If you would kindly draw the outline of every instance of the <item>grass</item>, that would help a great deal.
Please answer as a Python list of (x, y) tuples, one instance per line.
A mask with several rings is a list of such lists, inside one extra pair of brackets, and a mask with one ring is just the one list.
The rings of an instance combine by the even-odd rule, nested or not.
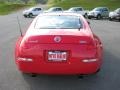
[(83, 9), (87, 9), (90, 10), (96, 7), (101, 6), (105, 6), (109, 8), (111, 10), (113, 10), (117, 8), (120, 8), (120, 0), (60, 0), (62, 1), (58, 0), (49, 0), (48, 3), (48, 7), (59, 6), (65, 8), (63, 9), (67, 9), (74, 6), (81, 6), (85, 8)]
[(22, 8), (27, 7), (32, 5), (20, 4), (13, 4), (9, 3), (11, 4), (5, 3), (7, 4), (3, 3), (5, 4), (0, 4), (0, 15), (5, 15), (10, 13), (14, 11), (16, 11)]

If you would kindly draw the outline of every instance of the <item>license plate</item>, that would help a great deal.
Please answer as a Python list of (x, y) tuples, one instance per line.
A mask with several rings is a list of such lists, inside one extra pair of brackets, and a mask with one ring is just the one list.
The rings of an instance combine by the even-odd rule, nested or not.
[(48, 54), (48, 60), (51, 61), (66, 61), (67, 59), (67, 52), (61, 51), (49, 51)]

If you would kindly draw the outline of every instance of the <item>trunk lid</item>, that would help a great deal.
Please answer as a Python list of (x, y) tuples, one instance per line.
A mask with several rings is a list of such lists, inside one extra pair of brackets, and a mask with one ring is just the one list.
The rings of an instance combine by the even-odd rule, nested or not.
[(33, 32), (29, 32), (26, 37), (27, 37), (27, 42), (30, 43), (47, 43), (45, 44), (49, 43), (48, 44), (56, 43), (71, 44), (79, 44), (77, 43), (86, 44), (91, 43), (92, 39), (92, 34), (86, 30), (82, 30), (82, 29), (80, 30), (76, 29), (72, 30), (74, 29), (69, 30), (71, 29), (61, 30), (56, 30), (58, 29), (53, 30), (49, 30), (43, 29), (45, 30), (37, 30)]

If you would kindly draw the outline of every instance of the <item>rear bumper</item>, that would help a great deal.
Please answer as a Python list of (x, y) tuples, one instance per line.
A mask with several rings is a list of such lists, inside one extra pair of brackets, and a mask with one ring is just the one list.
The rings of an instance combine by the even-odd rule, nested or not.
[(74, 62), (68, 62), (70, 61), (66, 62), (62, 63), (63, 62), (42, 62), (38, 60), (33, 60), (32, 62), (18, 61), (17, 64), (18, 67), (21, 72), (28, 73), (44, 74), (57, 74), (70, 75), (85, 74), (90, 74), (95, 73), (99, 68), (100, 70), (101, 65), (101, 61), (99, 60), (95, 62), (83, 62), (80, 60), (74, 60)]
[[(48, 74), (57, 75), (74, 75), (87, 74), (91, 74), (95, 73), (98, 69), (100, 69), (102, 61), (101, 59), (101, 55), (98, 56), (96, 53), (96, 49), (90, 49), (88, 52), (86, 46), (74, 45), (66, 45), (52, 44), (48, 46), (44, 45), (38, 46), (37, 46), (31, 49), (27, 49), (23, 51), (19, 52), (20, 51), (16, 51), (16, 59), (15, 57), (16, 63), (20, 71), (26, 73), (32, 73), (41, 74), (45, 74), (50, 75)], [(66, 62), (49, 62), (46, 54), (47, 50), (60, 50), (68, 51), (69, 54), (67, 59)], [(97, 60), (98, 61), (88, 62), (83, 62), (83, 60), (90, 58), (88, 59), (96, 58)], [(18, 60), (18, 56), (19, 57), (29, 58), (33, 60), (27, 61)], [(98, 53), (101, 54), (101, 52)], [(44, 50), (45, 48), (46, 50)], [(35, 50), (32, 50), (33, 49)]]
[(111, 18), (114, 19), (120, 20), (120, 16), (118, 16), (116, 17)]

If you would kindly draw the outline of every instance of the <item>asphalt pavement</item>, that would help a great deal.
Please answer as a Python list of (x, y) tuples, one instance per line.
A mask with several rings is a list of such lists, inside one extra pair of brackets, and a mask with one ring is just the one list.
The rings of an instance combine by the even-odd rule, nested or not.
[(120, 22), (115, 21), (101, 20), (90, 20), (91, 25), (91, 29), (92, 27), (94, 33), (99, 36), (103, 43), (104, 49), (103, 59), (103, 63), (101, 71), (96, 75), (89, 76), (85, 77), (82, 79), (80, 79), (76, 76), (56, 76), (40, 75), (36, 76), (38, 77), (33, 77), (21, 74), (18, 70), (15, 63), (14, 56), (15, 43), (17, 39), (20, 35), (19, 28), (17, 21), (17, 15), (19, 18), (20, 22), (23, 33), (25, 33), (26, 30), (30, 23), (33, 19), (28, 18), (24, 18), (22, 15), (22, 11), (17, 11), (19, 12), (14, 13), (4, 16), (0, 16), (0, 90), (120, 90), (120, 43)]

